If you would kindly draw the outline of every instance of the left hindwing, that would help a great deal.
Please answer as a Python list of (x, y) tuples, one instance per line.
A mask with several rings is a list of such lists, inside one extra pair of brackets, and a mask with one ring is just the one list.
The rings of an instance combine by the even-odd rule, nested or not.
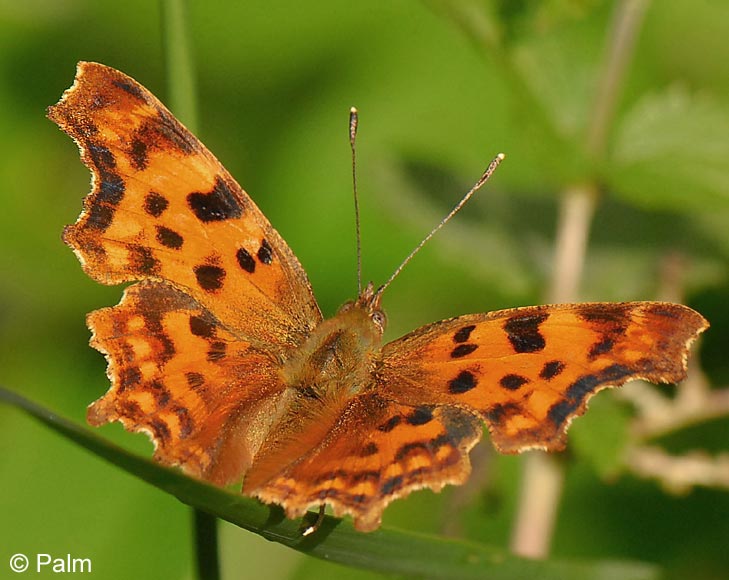
[(684, 305), (657, 302), (591, 303), (528, 307), (458, 317), (426, 326), (383, 346), (381, 364), (375, 376), (382, 396), (404, 404), (454, 405), (471, 409), (488, 423), (494, 445), (502, 452), (518, 452), (531, 448), (558, 450), (564, 448), (564, 434), (572, 419), (585, 411), (588, 399), (602, 388), (621, 385), (633, 378), (666, 383), (678, 382), (685, 377), (688, 347), (709, 324), (702, 316)]

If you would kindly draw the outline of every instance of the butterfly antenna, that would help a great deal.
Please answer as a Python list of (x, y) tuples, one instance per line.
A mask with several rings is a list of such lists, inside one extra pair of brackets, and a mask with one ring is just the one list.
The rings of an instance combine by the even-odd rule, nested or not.
[(402, 262), (386, 282), (378, 288), (375, 294), (379, 297), (384, 291), (400, 273), (403, 269), (410, 261), (422, 248), (450, 219), (454, 217), (471, 197), (485, 184), (505, 157), (504, 153), (499, 153), (491, 162), (480, 178), (468, 192), (463, 197), (450, 212), (425, 237)]
[(355, 107), (351, 107), (349, 119), (349, 137), (351, 149), (352, 161), (352, 172), (353, 192), (355, 216), (356, 238), (357, 266), (357, 291), (358, 297), (362, 292), (362, 271), (361, 248), (360, 218), (358, 197), (356, 173), (356, 149), (355, 144), (358, 125), (358, 112)]

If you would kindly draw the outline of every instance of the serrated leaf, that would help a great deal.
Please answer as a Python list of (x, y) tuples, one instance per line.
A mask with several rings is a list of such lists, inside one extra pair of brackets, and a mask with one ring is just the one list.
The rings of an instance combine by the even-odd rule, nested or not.
[(656, 208), (679, 208), (685, 210), (687, 206), (705, 209), (707, 204), (729, 206), (729, 107), (708, 95), (692, 94), (682, 86), (674, 86), (661, 92), (648, 95), (639, 100), (623, 117), (615, 134), (608, 181), (616, 193), (632, 202)]
[(501, 549), (481, 544), (385, 528), (366, 534), (356, 532), (348, 521), (327, 517), (318, 532), (304, 538), (300, 532), (301, 522), (286, 519), (281, 509), (264, 505), (256, 501), (186, 476), (177, 470), (164, 467), (148, 459), (137, 456), (109, 442), (90, 431), (17, 394), (0, 387), (0, 400), (21, 410), (87, 450), (162, 490), (172, 494), (184, 503), (217, 516), (243, 528), (312, 556), (350, 566), (392, 574), (432, 578), (455, 578), (526, 579), (531, 578), (563, 580), (590, 578), (619, 579), (652, 579), (657, 577), (657, 568), (643, 563), (602, 561), (592, 562), (543, 561), (526, 560), (512, 556)]

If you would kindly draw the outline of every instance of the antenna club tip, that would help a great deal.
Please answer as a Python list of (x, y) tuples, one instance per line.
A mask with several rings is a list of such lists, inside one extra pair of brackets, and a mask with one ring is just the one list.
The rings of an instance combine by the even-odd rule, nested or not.
[(356, 107), (352, 106), (351, 108), (350, 106), (350, 114), (355, 115), (359, 112), (358, 111)]
[(500, 153), (496, 155), (496, 159), (500, 162), (504, 160), (506, 156), (505, 155), (504, 153)]

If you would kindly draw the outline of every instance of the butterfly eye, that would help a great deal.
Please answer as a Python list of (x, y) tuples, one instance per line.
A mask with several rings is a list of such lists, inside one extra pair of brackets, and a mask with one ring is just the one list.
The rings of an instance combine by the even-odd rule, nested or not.
[(384, 331), (387, 321), (386, 315), (383, 311), (379, 310), (374, 310), (371, 315), (371, 319), (375, 324), (377, 326), (383, 331)]

